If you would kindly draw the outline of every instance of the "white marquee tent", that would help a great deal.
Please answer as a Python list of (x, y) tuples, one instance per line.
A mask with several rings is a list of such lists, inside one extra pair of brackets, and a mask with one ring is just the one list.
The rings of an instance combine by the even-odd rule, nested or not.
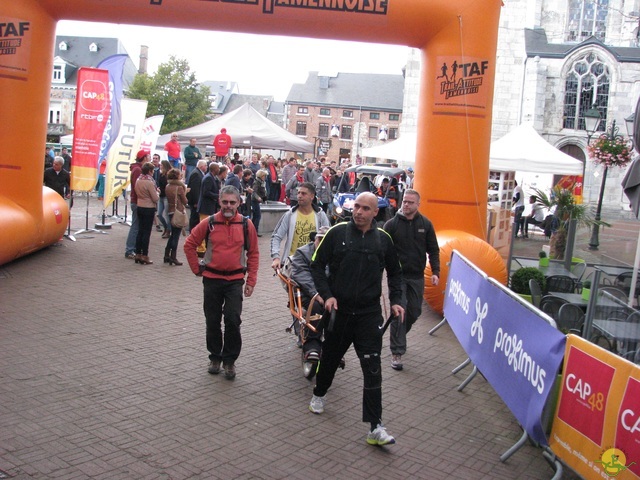
[[(583, 171), (583, 163), (552, 146), (537, 133), (531, 124), (521, 124), (513, 129), (506, 135), (492, 143), (490, 149), (490, 170), (501, 171), (511, 171), (550, 174), (569, 175), (581, 175)], [(400, 162), (414, 163), (416, 155), (416, 133), (405, 133), (397, 140), (378, 146), (366, 148), (362, 150), (362, 156), (396, 160)]]
[(493, 142), (490, 147), (490, 169), (498, 171), (510, 171), (567, 175), (582, 175), (584, 163), (562, 152), (550, 144), (536, 132), (532, 125), (524, 123), (516, 127), (503, 137)]
[[(279, 126), (262, 115), (249, 104), (247, 102), (239, 108), (212, 120), (177, 132), (179, 142), (185, 146), (191, 138), (196, 138), (198, 145), (211, 145), (215, 136), (219, 133), (222, 128), (226, 128), (228, 134), (232, 139), (232, 147), (239, 148), (269, 149), (299, 152), (313, 152), (315, 145), (300, 138)], [(170, 139), (170, 133), (158, 137), (157, 148), (161, 149)]]

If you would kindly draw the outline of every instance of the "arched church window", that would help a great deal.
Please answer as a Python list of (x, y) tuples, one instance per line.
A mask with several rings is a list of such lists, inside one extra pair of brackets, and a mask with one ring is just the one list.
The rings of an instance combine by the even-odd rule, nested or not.
[(573, 42), (581, 42), (592, 36), (604, 42), (606, 31), (606, 21), (607, 17), (609, 0), (569, 0), (568, 18), (566, 34), (566, 41)]
[(603, 130), (606, 124), (608, 100), (610, 85), (610, 70), (606, 63), (595, 52), (589, 52), (574, 61), (565, 78), (565, 87), (563, 121), (563, 128), (585, 130), (584, 113), (590, 109), (597, 109), (602, 117), (598, 130)]

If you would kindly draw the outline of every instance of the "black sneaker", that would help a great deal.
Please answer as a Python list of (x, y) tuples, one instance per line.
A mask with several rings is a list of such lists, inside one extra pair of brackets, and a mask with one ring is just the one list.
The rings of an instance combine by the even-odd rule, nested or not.
[(223, 366), (224, 370), (224, 374), (226, 379), (230, 380), (234, 379), (236, 375), (236, 371), (235, 366), (234, 364), (224, 364)]
[(220, 367), (221, 361), (219, 360), (211, 360), (208, 369), (208, 373), (213, 374), (219, 374), (221, 369)]

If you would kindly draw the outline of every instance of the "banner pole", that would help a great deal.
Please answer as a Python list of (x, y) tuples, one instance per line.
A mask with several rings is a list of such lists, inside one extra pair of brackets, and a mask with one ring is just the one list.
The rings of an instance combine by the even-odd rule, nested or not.
[[(90, 229), (89, 226), (89, 201), (90, 195), (88, 191), (86, 192), (87, 198), (85, 216), (85, 229), (78, 230), (75, 234), (76, 235), (93, 232), (100, 233), (106, 233), (95, 229)], [(89, 237), (87, 238), (91, 238), (93, 237)]]
[(73, 205), (73, 192), (72, 190), (70, 196), (69, 209), (69, 213), (68, 224), (67, 233), (63, 236), (72, 241), (76, 242), (76, 238), (71, 234), (71, 212)]

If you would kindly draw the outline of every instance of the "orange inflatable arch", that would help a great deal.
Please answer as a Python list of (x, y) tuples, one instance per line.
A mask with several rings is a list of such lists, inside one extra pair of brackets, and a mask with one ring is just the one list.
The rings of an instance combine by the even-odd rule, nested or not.
[(0, 143), (4, 146), (0, 155), (0, 265), (54, 243), (65, 231), (69, 213), (66, 204), (57, 194), (42, 186), (43, 166), (56, 22), (63, 19), (220, 30), (264, 34), (282, 34), (309, 37), (407, 45), (422, 50), (422, 63), (415, 187), (423, 196), (421, 209), (434, 223), (437, 230), (458, 230), (486, 239), (486, 196), (497, 35), (501, 0), (108, 0), (21, 0), (1, 2), (0, 11)]

